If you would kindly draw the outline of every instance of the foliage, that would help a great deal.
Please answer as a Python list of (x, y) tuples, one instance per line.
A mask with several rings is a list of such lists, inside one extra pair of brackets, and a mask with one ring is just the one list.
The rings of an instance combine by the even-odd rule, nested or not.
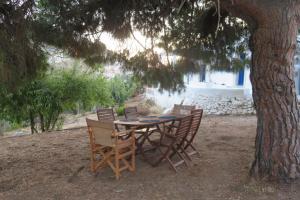
[(124, 116), (125, 114), (125, 107), (126, 106), (122, 105), (118, 107), (117, 106), (116, 112), (118, 116)]
[(48, 130), (54, 127), (57, 117), (61, 113), (62, 109), (61, 105), (57, 101), (57, 94), (46, 86), (42, 81), (39, 80), (28, 83), (13, 93), (8, 93), (8, 92), (1, 94), (3, 95), (0, 101), (1, 107), (1, 118), (11, 122), (20, 124), (24, 121), (29, 121), (31, 126), (32, 133), (37, 132), (35, 125), (35, 119), (38, 115), (40, 118), (41, 130), (43, 131)]
[(109, 89), (111, 93), (113, 99), (116, 104), (120, 105), (124, 104), (125, 100), (132, 96), (139, 90), (142, 88), (141, 84), (137, 81), (131, 76), (128, 76), (124, 75), (122, 76), (116, 76), (109, 81)]
[[(42, 132), (55, 129), (63, 124), (61, 114), (66, 111), (76, 110), (78, 105), (84, 110), (90, 110), (94, 107), (109, 107), (116, 104), (120, 105), (118, 113), (122, 115), (122, 106), (125, 101), (139, 90), (141, 86), (135, 79), (127, 75), (115, 77), (107, 81), (99, 71), (92, 71), (84, 72), (76, 65), (71, 68), (51, 71), (45, 74), (45, 76), (27, 83), (13, 92), (9, 92), (5, 86), (0, 84), (1, 88), (0, 93), (1, 97), (0, 102), (0, 118), (15, 124), (29, 123), (31, 126), (32, 133), (38, 132), (39, 128)], [(39, 127), (36, 126), (38, 122)]]
[[(46, 129), (53, 128), (61, 111), (75, 109), (79, 104), (83, 109), (87, 109), (94, 105), (110, 106), (115, 103), (120, 105), (138, 89), (144, 84), (172, 91), (179, 91), (184, 88), (183, 74), (199, 70), (198, 60), (211, 64), (212, 69), (237, 70), (247, 62), (237, 57), (248, 49), (246, 39), (249, 33), (244, 22), (231, 17), (229, 13), (221, 10), (221, 17), (218, 18), (216, 7), (211, 1), (156, 1), (144, 0), (140, 1), (106, 0), (101, 1), (45, 0), (29, 0), (25, 1), (11, 0), (0, 1), (0, 66), (1, 82), (7, 86), (8, 90), (1, 90), (1, 98), (0, 102), (2, 118), (20, 123), (29, 117), (32, 124), (37, 115), (44, 124), (41, 128)], [(90, 74), (82, 74), (76, 69), (65, 71), (59, 71), (45, 75), (47, 66), (47, 49), (50, 45), (63, 50), (71, 56), (83, 58), (85, 62), (92, 66), (96, 63), (100, 63), (117, 60), (123, 64), (126, 69), (131, 71), (137, 80), (128, 79), (124, 82), (121, 77), (117, 77), (107, 83), (102, 76), (94, 77)], [(139, 30), (146, 36), (151, 38), (152, 46), (132, 57), (126, 52), (117, 55), (107, 50), (97, 37), (104, 31), (110, 32), (115, 37), (121, 39), (129, 37), (134, 30)], [(154, 51), (154, 47), (159, 47), (165, 49), (167, 55), (180, 55), (181, 59), (176, 63), (164, 63)], [(44, 76), (36, 81), (32, 81), (35, 77)], [(27, 84), (26, 80), (31, 80)]]
[(80, 73), (73, 70), (61, 70), (48, 75), (44, 78), (32, 81), (19, 88), (18, 90), (12, 93), (7, 92), (4, 88), (1, 95), (3, 98), (0, 99), (1, 109), (0, 114), (2, 119), (12, 122), (21, 123), (24, 121), (30, 122), (32, 133), (38, 132), (36, 125), (37, 117), (39, 122), (41, 131), (45, 131), (54, 129), (57, 123), (60, 118), (60, 114), (64, 111), (76, 108), (78, 102), (82, 104), (86, 109), (97, 103), (101, 105), (110, 105), (111, 103), (110, 93), (106, 85), (105, 79), (101, 76), (95, 78), (90, 75)]
[[(77, 16), (79, 7), (72, 7), (71, 5), (80, 6), (72, 3), (73, 1), (57, 1), (37, 0), (28, 0), (24, 1), (14, 0), (2, 0), (0, 3), (0, 61), (0, 65), (1, 83), (14, 90), (17, 85), (21, 85), (27, 80), (31, 80), (36, 77), (40, 73), (45, 72), (47, 67), (47, 45), (52, 45), (64, 50), (70, 55), (74, 57), (83, 57), (87, 63), (91, 64), (96, 62), (100, 63), (104, 60), (110, 60), (111, 54), (100, 41), (96, 40), (91, 42), (85, 33), (89, 27), (82, 27), (78, 24), (71, 23), (70, 20), (74, 20), (73, 15)], [(72, 17), (67, 20), (60, 16), (62, 15)], [(67, 7), (64, 6), (70, 6), (70, 12), (66, 11)], [(86, 11), (80, 15), (86, 15)], [(88, 15), (84, 19), (89, 20)]]
[[(82, 58), (90, 65), (97, 63), (109, 62), (117, 60), (123, 63), (127, 70), (133, 70), (133, 74), (146, 84), (159, 87), (163, 89), (178, 90), (183, 87), (182, 77), (179, 73), (189, 72), (173, 66), (169, 63), (163, 64), (153, 50), (155, 46), (165, 49), (167, 55), (172, 54), (180, 55), (190, 63), (200, 59), (210, 64), (217, 69), (229, 70), (242, 65), (236, 59), (232, 61), (231, 57), (247, 50), (247, 42), (248, 32), (247, 27), (243, 21), (237, 20), (227, 12), (221, 10), (221, 17), (218, 16), (214, 2), (206, 0), (172, 1), (145, 0), (137, 1), (111, 0), (96, 1), (92, 0), (83, 1), (63, 0), (29, 0), (25, 1), (5, 0), (0, 2), (0, 67), (1, 81), (8, 85), (13, 89), (23, 81), (37, 76), (39, 72), (44, 72), (47, 66), (46, 57), (46, 47), (50, 45), (63, 50), (73, 57)], [(110, 33), (115, 37), (121, 39), (129, 37), (137, 29), (152, 40), (152, 46), (132, 58), (126, 53), (118, 55), (107, 50), (105, 46), (99, 41), (99, 35), (105, 31)]]
[(13, 120), (11, 117), (11, 113), (15, 111), (15, 110), (12, 109), (18, 109), (13, 107), (13, 104), (11, 100), (12, 98), (12, 94), (9, 93), (6, 87), (3, 86), (5, 85), (0, 85), (0, 119), (3, 119), (9, 121), (15, 121), (19, 122), (17, 120)]
[(110, 92), (108, 88), (108, 83), (102, 75), (93, 75), (93, 73), (86, 73), (75, 67), (70, 69), (57, 70), (46, 76), (45, 76), (44, 80), (45, 82), (51, 90), (58, 94), (59, 99), (62, 103), (64, 110), (71, 110), (75, 108), (79, 103), (85, 110), (90, 108), (98, 103), (102, 106), (108, 106), (112, 105), (112, 100), (110, 97)]

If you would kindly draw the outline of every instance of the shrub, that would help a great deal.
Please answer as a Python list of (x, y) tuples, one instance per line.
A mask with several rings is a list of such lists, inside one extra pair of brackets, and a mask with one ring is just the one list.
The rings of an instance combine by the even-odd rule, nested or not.
[(117, 106), (116, 112), (118, 116), (124, 116), (125, 112), (125, 106), (123, 105), (118, 107)]
[(89, 109), (96, 104), (103, 106), (114, 105), (108, 87), (107, 82), (102, 75), (94, 76), (93, 74), (83, 73), (75, 69), (69, 70), (57, 70), (40, 79), (29, 82), (15, 91), (11, 93), (4, 89), (1, 92), (0, 107), (0, 118), (1, 118), (13, 123), (18, 123), (27, 122), (30, 124), (32, 133), (38, 132), (38, 128), (36, 126), (36, 119), (39, 119), (39, 128), (42, 132), (53, 129), (62, 124), (60, 116), (62, 112), (69, 110), (76, 109), (77, 105), (82, 105), (83, 109)]
[(101, 74), (96, 76), (91, 73), (84, 73), (75, 68), (67, 70), (58, 70), (45, 78), (45, 82), (46, 82), (49, 88), (59, 94), (64, 110), (69, 110), (76, 109), (77, 105), (81, 105), (84, 110), (88, 110), (95, 105), (102, 106), (113, 106), (113, 100), (110, 93), (107, 82)]
[[(121, 105), (130, 97), (136, 93), (140, 86), (134, 79), (128, 76), (118, 76), (110, 80), (106, 80), (102, 74), (94, 75), (94, 73), (85, 73), (74, 67), (70, 69), (55, 70), (41, 78), (27, 83), (14, 92), (9, 92), (1, 85), (0, 92), (1, 97), (0, 102), (0, 119), (3, 119), (13, 124), (30, 124), (32, 133), (37, 133), (40, 129), (42, 132), (55, 129), (62, 126), (63, 122), (61, 116), (62, 112), (76, 110), (79, 106), (84, 110), (89, 110), (93, 107), (108, 107), (116, 104)], [(119, 115), (124, 115), (124, 106), (119, 106), (117, 113)], [(36, 123), (38, 123), (38, 128)]]
[(112, 98), (115, 100), (113, 101), (119, 105), (125, 104), (124, 103), (128, 98), (133, 96), (134, 95), (142, 88), (140, 83), (136, 81), (133, 77), (124, 75), (122, 76), (116, 76), (109, 81), (109, 87), (111, 92)]

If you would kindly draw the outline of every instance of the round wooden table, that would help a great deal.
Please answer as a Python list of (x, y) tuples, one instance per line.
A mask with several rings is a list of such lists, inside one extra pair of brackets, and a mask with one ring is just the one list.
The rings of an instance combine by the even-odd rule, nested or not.
[(143, 148), (144, 143), (153, 132), (159, 132), (162, 136), (165, 131), (165, 123), (169, 123), (169, 122), (173, 123), (178, 120), (179, 120), (187, 115), (170, 115), (152, 116), (148, 116), (140, 117), (136, 119), (130, 119), (118, 120), (114, 121), (115, 124), (125, 126), (126, 129), (134, 128), (138, 131), (135, 132), (140, 134), (140, 136), (136, 138), (136, 144), (138, 152), (141, 152), (141, 154), (145, 159), (145, 160), (151, 164), (152, 163), (148, 161), (144, 155), (144, 152), (149, 150), (150, 149), (146, 150)]
[(155, 127), (162, 131), (160, 127), (159, 126), (160, 124), (164, 124), (169, 122), (173, 122), (182, 118), (186, 116), (187, 115), (163, 115), (159, 116), (146, 116), (140, 117), (136, 119), (128, 119), (118, 120), (114, 121), (115, 124), (125, 126), (127, 130), (128, 129), (132, 128), (141, 129)]

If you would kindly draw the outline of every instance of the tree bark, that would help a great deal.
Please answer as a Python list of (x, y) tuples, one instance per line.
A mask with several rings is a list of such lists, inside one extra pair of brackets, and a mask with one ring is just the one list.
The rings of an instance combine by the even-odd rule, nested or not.
[(44, 132), (45, 132), (45, 126), (44, 115), (41, 113), (39, 113), (40, 121), (41, 131)]
[(300, 151), (299, 118), (299, 112), (297, 104), (297, 98), (295, 90), (294, 73), (294, 65), (293, 63), (295, 50), (297, 46), (296, 39), (298, 31), (298, 25), (296, 19), (292, 14), (294, 9), (287, 6), (276, 9), (272, 9), (269, 13), (268, 20), (263, 23), (258, 23), (258, 26), (253, 33), (251, 43), (253, 48), (252, 55), (252, 65), (250, 78), (252, 83), (253, 91), (253, 98), (257, 114), (257, 134), (255, 144), (255, 158), (251, 169), (250, 174), (257, 177), (265, 177), (273, 179), (282, 179), (286, 180), (300, 178)]
[(34, 115), (32, 111), (30, 111), (29, 114), (30, 122), (31, 130), (31, 134), (38, 133), (38, 132), (35, 127)]
[(251, 31), (250, 48), (252, 52), (252, 62), (250, 78), (252, 83), (253, 91), (253, 98), (257, 114), (257, 133), (255, 145), (255, 158), (250, 171), (250, 175), (255, 177), (279, 180), (288, 180), (295, 179), (300, 177), (300, 145), (299, 122), (299, 110), (297, 104), (297, 98), (295, 90), (294, 73), (294, 56), (297, 45), (296, 39), (298, 31), (298, 13), (300, 9), (297, 2), (287, 1), (252, 1), (248, 0), (236, 1), (228, 1), (224, 0), (224, 8), (247, 21)]

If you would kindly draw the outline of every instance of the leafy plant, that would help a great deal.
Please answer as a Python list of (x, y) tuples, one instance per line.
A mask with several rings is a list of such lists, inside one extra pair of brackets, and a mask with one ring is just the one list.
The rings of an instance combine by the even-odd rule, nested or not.
[[(0, 118), (10, 122), (13, 124), (25, 125), (30, 124), (32, 133), (42, 132), (51, 130), (62, 127), (63, 123), (62, 113), (66, 111), (73, 111), (78, 109), (78, 105), (83, 110), (89, 110), (94, 107), (108, 107), (116, 104), (121, 105), (130, 97), (135, 94), (138, 90), (142, 88), (140, 84), (130, 76), (118, 76), (110, 80), (106, 80), (102, 74), (94, 71), (88, 72), (84, 72), (74, 65), (71, 69), (56, 70), (46, 73), (44, 77), (29, 82), (13, 92), (8, 92), (4, 86), (0, 86), (0, 94), (2, 98), (0, 100)], [(117, 113), (121, 116), (124, 112), (124, 106), (120, 106)]]
[[(25, 121), (25, 122), (30, 124), (32, 133), (37, 133), (39, 128), (42, 132), (55, 129), (58, 121), (61, 121), (60, 115), (65, 111), (75, 109), (77, 104), (83, 105), (83, 108), (86, 109), (97, 103), (106, 105), (112, 103), (105, 79), (102, 76), (96, 77), (73, 70), (62, 70), (49, 74), (41, 79), (31, 81), (21, 87), (16, 92), (8, 93), (4, 86), (1, 90), (0, 109), (0, 117), (10, 122), (20, 124)], [(38, 129), (36, 125), (37, 121), (40, 124)]]
[(109, 86), (111, 93), (113, 99), (116, 104), (120, 105), (124, 104), (125, 100), (132, 96), (137, 92), (141, 90), (142, 88), (141, 84), (132, 77), (130, 76), (116, 76), (110, 80), (109, 85)]
[(78, 104), (82, 106), (84, 110), (90, 109), (94, 105), (108, 106), (113, 105), (112, 98), (110, 97), (110, 93), (105, 78), (101, 75), (96, 76), (91, 73), (85, 73), (76, 68), (71, 69), (63, 70), (58, 70), (47, 76), (45, 79), (45, 81), (50, 89), (54, 91), (58, 94), (64, 110), (71, 110), (76, 108)]
[(124, 116), (125, 111), (125, 107), (126, 106), (122, 105), (118, 107), (117, 106), (116, 112), (118, 116)]

